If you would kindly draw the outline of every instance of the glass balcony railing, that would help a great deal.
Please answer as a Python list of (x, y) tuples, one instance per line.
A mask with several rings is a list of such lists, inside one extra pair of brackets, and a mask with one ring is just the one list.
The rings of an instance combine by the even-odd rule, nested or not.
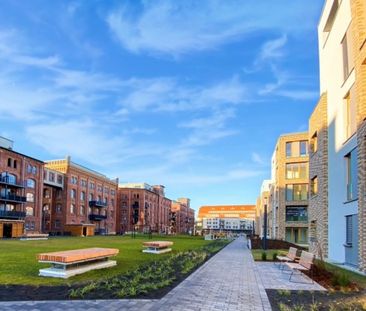
[(107, 203), (99, 200), (92, 200), (90, 201), (89, 202), (89, 206), (92, 207), (101, 207), (99, 208), (107, 207)]
[(20, 196), (13, 194), (0, 194), (0, 199), (1, 201), (17, 203), (25, 203), (26, 201), (26, 197)]
[(26, 213), (25, 212), (17, 211), (8, 211), (0, 210), (0, 218), (11, 219), (24, 219), (26, 215)]

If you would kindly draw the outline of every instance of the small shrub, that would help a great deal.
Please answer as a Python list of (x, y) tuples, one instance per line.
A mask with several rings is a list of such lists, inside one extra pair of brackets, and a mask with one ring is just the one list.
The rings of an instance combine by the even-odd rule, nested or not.
[(272, 255), (272, 260), (275, 261), (277, 260), (277, 254), (278, 256), (277, 252), (274, 252)]
[(287, 297), (291, 295), (291, 292), (288, 290), (281, 290), (281, 289), (277, 291), (280, 296), (282, 296)]
[(319, 304), (315, 302), (314, 302), (309, 306), (309, 310), (312, 311), (318, 311), (319, 309)]
[(335, 286), (348, 287), (350, 284), (351, 283), (349, 278), (347, 274), (343, 273), (341, 273), (335, 272), (333, 276), (331, 281), (333, 286)]
[(281, 311), (290, 311), (291, 309), (286, 305), (282, 303), (279, 303), (278, 305), (278, 309)]
[(267, 253), (266, 252), (262, 252), (261, 257), (262, 261), (266, 261), (267, 259)]
[(302, 305), (297, 305), (292, 307), (294, 308), (291, 310), (296, 311), (304, 311), (305, 309), (306, 308)]

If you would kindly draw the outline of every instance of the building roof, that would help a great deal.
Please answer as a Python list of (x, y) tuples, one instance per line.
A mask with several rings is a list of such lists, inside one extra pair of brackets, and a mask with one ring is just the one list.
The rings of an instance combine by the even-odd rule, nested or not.
[(198, 213), (198, 218), (242, 218), (255, 219), (255, 212), (256, 208), (255, 205), (219, 205), (215, 206), (201, 206)]
[(5, 148), (1, 146), (0, 145), (0, 149), (10, 152), (14, 153), (19, 155), (33, 160), (43, 164), (44, 163), (43, 161), (32, 157), (28, 155), (23, 154), (15, 151), (12, 149)]

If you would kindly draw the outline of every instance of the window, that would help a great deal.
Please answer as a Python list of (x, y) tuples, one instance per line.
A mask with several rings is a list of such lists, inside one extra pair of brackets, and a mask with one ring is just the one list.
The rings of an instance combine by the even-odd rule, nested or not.
[(308, 154), (308, 145), (307, 141), (303, 140), (305, 141), (301, 141), (287, 142), (286, 145), (286, 156), (287, 158), (294, 157), (300, 157), (307, 156)]
[(59, 202), (57, 205), (56, 203), (56, 211), (57, 213), (61, 213), (62, 211), (62, 206)]
[(357, 150), (355, 147), (350, 153), (345, 156), (346, 162), (346, 173), (347, 195), (347, 200), (349, 201), (357, 199), (358, 195), (358, 186), (357, 165)]
[(55, 173), (51, 172), (49, 172), (49, 181), (54, 182), (55, 180)]
[(93, 201), (93, 195), (91, 192), (89, 195), (89, 201)]
[(55, 229), (59, 229), (61, 226), (61, 221), (59, 220), (55, 220), (54, 227), (55, 225)]
[(29, 202), (34, 202), (34, 194), (32, 193), (27, 193), (26, 196), (26, 201)]
[(62, 198), (62, 191), (58, 189), (56, 191), (56, 196), (58, 199)]
[(77, 177), (73, 176), (71, 178), (71, 183), (73, 184), (77, 184), (77, 179), (78, 181)]
[(344, 98), (344, 109), (343, 113), (344, 119), (344, 135), (345, 135), (344, 139), (346, 140), (354, 134), (356, 130), (356, 115), (357, 111), (355, 99), (355, 89), (353, 85), (351, 89)]
[(286, 185), (286, 201), (298, 201), (307, 200), (308, 198), (308, 185), (306, 184), (289, 184), (291, 185)]
[(343, 62), (343, 75), (344, 81), (346, 80), (353, 69), (354, 66), (353, 61), (353, 56), (352, 43), (348, 42), (351, 37), (351, 32), (350, 34), (351, 27), (349, 27), (341, 43), (342, 48)]
[(345, 217), (346, 219), (346, 243), (348, 246), (352, 246), (353, 239), (352, 235), (353, 227), (353, 219), (352, 215), (350, 215)]
[(89, 187), (90, 185), (90, 189), (95, 189), (95, 184), (92, 182), (91, 181)]
[(81, 182), (80, 182), (82, 187), (86, 187), (87, 185), (87, 181), (83, 179), (82, 178)]
[(32, 171), (32, 166), (29, 164), (27, 164), (27, 173), (31, 173)]
[(3, 181), (9, 184), (16, 184), (17, 178), (15, 175), (7, 173), (8, 172), (5, 172), (1, 173), (1, 181)]
[(97, 187), (97, 191), (100, 192), (102, 192), (103, 188), (101, 185), (98, 185)]
[(35, 181), (32, 179), (27, 179), (26, 184), (28, 188), (35, 188)]
[(13, 162), (13, 168), (15, 168), (16, 170), (17, 166), (17, 162), (15, 159)]
[(7, 165), (8, 167), (12, 167), (12, 159), (10, 158), (8, 158)]
[(115, 194), (115, 190), (111, 190), (111, 195), (114, 196)]
[(36, 175), (37, 171), (37, 169), (34, 165), (32, 168), (32, 174)]
[(29, 216), (33, 216), (34, 215), (34, 211), (33, 207), (26, 207), (26, 215)]
[(80, 215), (84, 215), (85, 213), (85, 207), (86, 206), (82, 205), (80, 207)]
[(75, 189), (71, 189), (70, 194), (70, 195), (72, 199), (76, 199), (76, 190)]
[(306, 163), (290, 163), (286, 164), (286, 178), (289, 179), (306, 179), (308, 176), (308, 164)]
[(307, 222), (308, 220), (308, 216), (307, 207), (305, 206), (293, 206), (291, 207), (286, 207), (286, 221), (292, 221)]
[(85, 201), (85, 198), (86, 196), (84, 191), (83, 190), (80, 194), (80, 197), (81, 201)]
[(70, 212), (71, 214), (75, 214), (75, 204), (71, 204), (70, 207)]
[(310, 182), (311, 190), (311, 196), (314, 196), (318, 194), (318, 180), (317, 176), (316, 176), (312, 178)]
[(63, 184), (63, 180), (62, 175), (57, 175), (57, 183), (59, 184)]
[(318, 149), (318, 141), (317, 130), (313, 135), (310, 142), (311, 150), (312, 153), (316, 153)]

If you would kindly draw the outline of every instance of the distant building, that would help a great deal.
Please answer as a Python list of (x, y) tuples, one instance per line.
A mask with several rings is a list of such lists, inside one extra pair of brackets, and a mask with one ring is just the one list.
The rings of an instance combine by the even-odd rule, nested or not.
[(262, 184), (261, 189), (260, 195), (257, 199), (256, 206), (256, 213), (255, 230), (255, 234), (260, 235), (258, 236), (262, 237), (266, 234), (264, 234), (265, 226), (265, 219), (267, 222), (267, 237), (271, 237), (270, 230), (271, 226), (272, 228), (272, 221), (273, 217), (272, 215), (272, 211), (270, 211), (268, 206), (269, 204), (269, 199), (271, 180), (264, 180)]
[[(70, 156), (65, 159), (48, 161), (45, 162), (45, 167), (50, 170), (48, 174), (56, 171), (64, 175), (64, 184), (62, 198), (62, 203), (56, 199), (55, 205), (52, 206), (51, 215), (63, 214), (63, 218), (55, 217), (50, 229), (62, 232), (69, 232), (73, 234), (89, 235), (90, 229), (92, 225), (96, 234), (116, 234), (116, 220), (117, 200), (118, 180), (113, 180), (108, 178), (104, 175), (71, 161)], [(47, 181), (48, 187), (57, 187), (57, 182), (51, 186), (48, 179)], [(61, 178), (61, 174), (56, 178)], [(56, 190), (56, 197), (58, 195)]]
[(272, 180), (270, 188), (268, 211), (269, 219), (269, 233), (271, 238), (278, 239), (300, 244), (308, 244), (308, 190), (309, 186), (308, 167), (309, 158), (308, 151), (308, 132), (302, 133), (293, 133), (281, 135), (276, 144), (272, 159)]
[(219, 206), (204, 206), (200, 207), (198, 215), (198, 221), (202, 226), (202, 233), (215, 231), (228, 232), (253, 232), (255, 219), (256, 215), (256, 205), (221, 205)]
[(26, 155), (17, 152), (13, 150), (13, 142), (0, 136), (0, 237), (18, 237), (26, 233), (35, 233), (41, 231), (42, 210), (41, 210), (43, 190), (43, 162)]
[(117, 230), (117, 232), (122, 233), (133, 230), (149, 232), (150, 231), (162, 233), (168, 233), (169, 229), (169, 216), (171, 205), (171, 200), (165, 197), (165, 188), (161, 185), (156, 185), (152, 186), (146, 183), (125, 183), (119, 185), (118, 194)]
[(190, 206), (190, 199), (186, 198), (180, 198), (172, 202), (170, 214), (170, 232), (180, 234), (193, 234), (194, 226), (195, 222), (194, 211)]

